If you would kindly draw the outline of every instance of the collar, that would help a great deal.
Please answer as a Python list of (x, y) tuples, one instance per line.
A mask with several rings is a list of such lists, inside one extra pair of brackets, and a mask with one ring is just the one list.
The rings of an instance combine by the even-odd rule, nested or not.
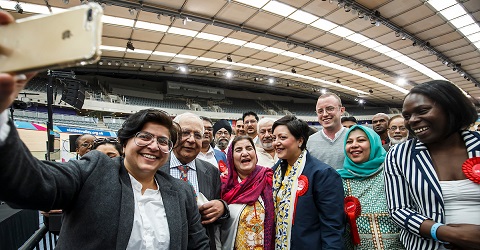
[[(129, 176), (131, 181), (132, 187), (135, 191), (140, 192), (141, 192), (143, 185), (137, 180), (129, 173), (128, 174)], [(158, 188), (154, 190), (152, 189), (148, 189), (146, 190), (151, 190), (157, 192), (159, 191), (159, 186), (157, 181), (155, 177), (154, 179), (155, 183), (157, 187)]]
[(332, 142), (336, 141), (340, 136), (343, 132), (347, 131), (347, 129), (346, 128), (342, 126), (339, 131), (336, 132), (335, 135), (334, 139), (330, 139), (326, 134), (323, 128), (321, 131), (322, 135), (326, 138)]
[(170, 164), (170, 168), (177, 168), (177, 167), (182, 165), (186, 165), (191, 169), (195, 170), (196, 171), (195, 159), (192, 161), (186, 164), (182, 164), (176, 157), (174, 153), (171, 153)]
[(200, 153), (206, 156), (209, 155), (213, 155), (214, 157), (215, 153), (214, 150), (210, 145), (209, 148), (207, 152), (205, 153), (204, 153), (200, 151)]

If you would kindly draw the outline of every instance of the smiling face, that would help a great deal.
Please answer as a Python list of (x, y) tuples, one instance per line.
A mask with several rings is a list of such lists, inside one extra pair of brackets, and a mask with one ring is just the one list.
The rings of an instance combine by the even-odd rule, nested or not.
[(345, 110), (345, 108), (340, 106), (339, 101), (333, 96), (326, 96), (328, 97), (319, 98), (317, 102), (316, 109), (317, 117), (319, 122), (325, 130), (332, 131), (336, 131), (340, 130), (342, 126), (341, 121), (341, 117)]
[(181, 132), (182, 136), (180, 136), (178, 144), (175, 147), (173, 151), (178, 160), (183, 164), (187, 164), (195, 159), (199, 153), (201, 149), (203, 134), (203, 123), (199, 118), (195, 119), (193, 118), (187, 117), (182, 119), (178, 122), (181, 128)]
[(272, 129), (273, 121), (268, 121), (259, 126), (259, 141), (263, 149), (268, 152), (274, 150), (273, 144), (272, 133)]
[(408, 138), (409, 133), (405, 126), (403, 117), (396, 117), (398, 118), (394, 118), (389, 122), (388, 135), (392, 144), (398, 144), (406, 141)]
[(302, 151), (300, 146), (303, 142), (303, 139), (296, 139), (290, 132), (287, 126), (283, 125), (278, 125), (273, 132), (274, 136), (274, 146), (279, 159), (283, 159), (287, 161), (292, 167), (293, 165), (300, 155)]
[(345, 148), (347, 157), (355, 163), (359, 164), (368, 161), (370, 155), (371, 147), (370, 142), (367, 136), (363, 130), (359, 129), (354, 129), (356, 130), (351, 131), (347, 138)]
[(435, 105), (435, 102), (426, 96), (419, 94), (410, 94), (405, 99), (403, 105), (402, 114), (405, 120), (405, 125), (409, 130), (413, 131), (420, 141), (428, 145), (428, 144), (438, 142), (442, 140), (447, 136), (448, 130), (448, 118), (444, 111), (439, 105)]
[[(160, 167), (165, 164), (168, 158), (168, 154), (161, 151), (158, 144), (154, 141), (146, 146), (137, 146), (134, 140), (135, 136), (126, 141), (124, 148), (124, 153), (125, 157), (124, 162), (127, 171), (138, 180), (146, 176), (153, 176), (158, 169)], [(157, 137), (165, 137), (170, 139), (170, 135), (168, 130), (165, 126), (150, 122), (148, 122), (143, 127), (141, 131), (147, 132)]]
[(255, 168), (257, 161), (256, 153), (255, 148), (248, 139), (244, 139), (237, 141), (233, 147), (233, 153), (234, 165), (237, 172), (239, 176), (242, 180), (246, 178)]
[(237, 119), (235, 128), (236, 130), (236, 134), (237, 136), (246, 135), (246, 132), (244, 128), (244, 124), (243, 120), (238, 120)]

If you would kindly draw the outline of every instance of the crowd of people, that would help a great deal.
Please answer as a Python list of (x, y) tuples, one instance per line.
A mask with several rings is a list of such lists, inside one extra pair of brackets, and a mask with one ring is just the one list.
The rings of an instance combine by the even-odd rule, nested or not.
[[(260, 118), (253, 112), (245, 112), (233, 128), (227, 120), (214, 121), (191, 113), (183, 113), (172, 119), (164, 111), (153, 109), (141, 110), (128, 117), (118, 132), (118, 138), (96, 138), (90, 135), (80, 136), (76, 142), (79, 158), (63, 163), (35, 159), (21, 140), (7, 110), (33, 74), (15, 75), (0, 73), (0, 199), (15, 207), (47, 211), (62, 210), (63, 221), (57, 245), (58, 249), (307, 249), (480, 249), (480, 133), (468, 130), (478, 117), (474, 104), (452, 83), (438, 80), (416, 85), (405, 97), (401, 115), (376, 114), (372, 118), (373, 129), (357, 123), (356, 119), (342, 117), (345, 111), (340, 98), (332, 92), (320, 96), (315, 107), (321, 129), (314, 133), (306, 122), (290, 114), (279, 119)], [(12, 16), (0, 11), (0, 25), (14, 21)]]

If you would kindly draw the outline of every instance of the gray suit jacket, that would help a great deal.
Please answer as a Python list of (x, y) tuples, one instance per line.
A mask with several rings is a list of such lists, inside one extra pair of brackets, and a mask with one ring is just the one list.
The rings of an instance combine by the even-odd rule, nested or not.
[[(57, 249), (126, 249), (131, 234), (134, 215), (134, 197), (129, 176), (123, 165), (123, 158), (112, 159), (97, 151), (92, 151), (77, 161), (70, 161), (66, 163), (60, 163), (40, 161), (33, 157), (27, 148), (19, 138), (16, 130), (12, 129), (5, 143), (0, 148), (0, 198), (15, 207), (48, 211), (52, 209), (63, 209), (64, 216)], [(158, 171), (155, 177), (164, 203), (170, 235), (170, 249), (209, 249), (209, 240), (201, 223), (201, 219), (191, 187), (183, 181), (175, 179), (168, 175)]]
[[(205, 161), (199, 159), (195, 159), (195, 164), (196, 168), (199, 191), (209, 200), (220, 199), (221, 191), (220, 171), (216, 167), (209, 163)], [(215, 249), (215, 243), (214, 234), (215, 228), (219, 225), (212, 224), (206, 225), (207, 233), (210, 239), (210, 249)], [(160, 168), (160, 171), (170, 174), (170, 160), (168, 160), (166, 164)], [(220, 222), (229, 216), (228, 206), (227, 205), (225, 214), (216, 222)]]

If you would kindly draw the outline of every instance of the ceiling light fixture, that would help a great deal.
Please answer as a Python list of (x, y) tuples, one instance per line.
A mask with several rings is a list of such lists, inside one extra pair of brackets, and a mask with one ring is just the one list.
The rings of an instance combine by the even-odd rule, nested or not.
[(358, 13), (358, 18), (362, 19), (363, 17), (364, 19), (364, 13), (360, 11)]
[(161, 20), (161, 14), (159, 14), (161, 13), (157, 14), (157, 19), (160, 20)]
[(179, 66), (178, 70), (182, 72), (183, 73), (187, 72), (187, 68), (184, 66)]
[(274, 79), (273, 78), (269, 78), (268, 81), (271, 85), (272, 84), (274, 83)]
[(232, 59), (230, 55), (227, 55), (226, 59), (228, 62), (232, 62)]
[(291, 72), (295, 74), (296, 73), (297, 73), (294, 67), (293, 69), (292, 67)]
[(127, 43), (126, 47), (128, 48), (126, 49), (129, 49), (133, 51), (135, 50), (135, 47), (134, 47), (132, 42), (129, 40)]
[(129, 8), (128, 13), (129, 11), (130, 15), (134, 16), (133, 15), (135, 14), (136, 10), (135, 8)]
[(336, 83), (341, 84), (341, 82), (339, 78), (338, 80), (337, 78)]
[(226, 77), (228, 78), (232, 78), (233, 77), (233, 73), (229, 71), (228, 70), (225, 74)]

